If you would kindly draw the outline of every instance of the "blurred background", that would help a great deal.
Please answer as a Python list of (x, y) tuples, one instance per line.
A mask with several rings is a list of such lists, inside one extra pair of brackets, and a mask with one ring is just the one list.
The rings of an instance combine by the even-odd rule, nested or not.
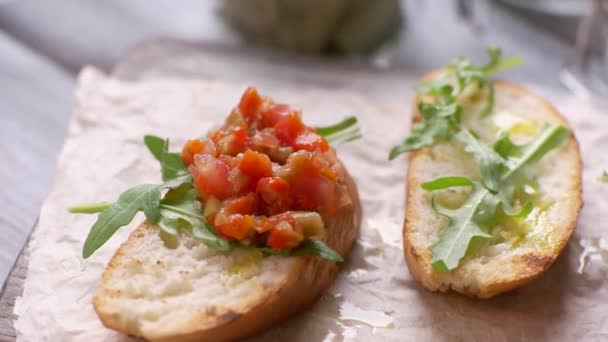
[[(83, 65), (93, 65), (109, 73), (125, 58), (137, 59), (152, 45), (164, 46), (166, 56), (198, 53), (197, 74), (217, 78), (246, 77), (247, 73), (229, 72), (221, 56), (272, 60), (280, 55), (281, 61), (302, 61), (369, 70), (404, 70), (418, 76), (459, 56), (469, 56), (479, 62), (485, 61), (485, 47), (494, 44), (501, 46), (506, 55), (517, 55), (525, 58), (525, 66), (508, 73), (509, 80), (535, 84), (578, 96), (604, 95), (605, 3), (600, 0), (508, 0), (497, 1), (463, 0), (213, 0), (206, 1), (184, 0), (111, 0), (97, 1), (65, 0), (43, 1), (30, 0), (8, 1), (0, 1), (0, 129), (0, 177), (4, 185), (0, 195), (0, 283), (4, 280), (34, 225), (41, 203), (51, 184), (56, 157), (63, 141), (72, 105), (75, 80)], [(184, 50), (170, 40), (187, 40), (193, 42)], [(276, 74), (267, 77), (289, 77)]]

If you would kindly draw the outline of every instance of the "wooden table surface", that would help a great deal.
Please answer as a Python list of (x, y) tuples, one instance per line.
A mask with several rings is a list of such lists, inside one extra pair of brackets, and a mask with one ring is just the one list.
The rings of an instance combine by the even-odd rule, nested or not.
[[(200, 77), (236, 78), (245, 77), (218, 67), (223, 53), (239, 56), (244, 63), (251, 50), (245, 50), (238, 39), (214, 14), (219, 1), (181, 1), (179, 7), (171, 0), (156, 0), (153, 5), (145, 0), (89, 2), (77, 0), (58, 0), (51, 2), (23, 0), (0, 4), (0, 103), (4, 104), (0, 116), (0, 176), (5, 188), (0, 194), (0, 271), (0, 283), (6, 278), (34, 225), (40, 205), (52, 182), (55, 159), (61, 147), (70, 114), (75, 76), (83, 65), (92, 64), (109, 72), (133, 43), (154, 36), (163, 36), (203, 41), (213, 47), (211, 56), (196, 66)], [(451, 0), (428, 2), (410, 1), (404, 4), (406, 19), (405, 30), (395, 43), (377, 53), (374, 59), (386, 61), (398, 68), (420, 73), (459, 55), (469, 55), (481, 61), (484, 54), (484, 47), (493, 43), (499, 44), (509, 53), (523, 56), (526, 60), (525, 66), (509, 75), (511, 79), (536, 82), (554, 88), (560, 87), (558, 76), (560, 60), (571, 44), (568, 39), (539, 27), (538, 20), (531, 22), (518, 16), (513, 11), (485, 4), (476, 8), (480, 14), (481, 32), (463, 23), (453, 9)], [(13, 341), (12, 308), (15, 297), (19, 295), (26, 265), (25, 258), (21, 258), (19, 267), (0, 293), (0, 341)], [(366, 62), (349, 61), (350, 68), (370, 69)], [(169, 58), (165, 51), (156, 55), (156, 69), (162, 67), (162, 58)], [(343, 72), (341, 60), (326, 60), (319, 63), (335, 63), (337, 72)], [(264, 52), (250, 58), (272, 59), (272, 54)], [(130, 72), (119, 66), (118, 74), (128, 77)], [(139, 73), (155, 74), (155, 69), (142, 68)], [(252, 67), (252, 80), (262, 76)], [(130, 60), (125, 65), (133, 65), (134, 61)], [(202, 44), (192, 50), (204, 48)], [(307, 82), (304, 73), (301, 81)]]

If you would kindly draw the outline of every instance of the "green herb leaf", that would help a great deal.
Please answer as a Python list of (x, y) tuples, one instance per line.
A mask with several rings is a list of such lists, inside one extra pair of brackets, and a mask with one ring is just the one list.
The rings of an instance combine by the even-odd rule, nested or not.
[(200, 240), (207, 246), (215, 250), (220, 251), (227, 251), (231, 249), (231, 246), (228, 240), (218, 235), (210, 224), (204, 220), (197, 221), (191, 221), (192, 225), (193, 233), (194, 237)]
[(449, 188), (453, 187), (468, 186), (472, 186), (472, 181), (467, 177), (442, 177), (429, 182), (424, 183), (420, 186), (425, 190), (430, 191), (440, 190)]
[(87, 258), (100, 247), (121, 227), (130, 223), (137, 212), (143, 210), (147, 218), (152, 222), (157, 222), (159, 218), (160, 214), (159, 206), (161, 190), (161, 186), (157, 185), (146, 184), (139, 185), (125, 191), (113, 205), (101, 212), (97, 220), (91, 229), (88, 235), (83, 248), (83, 257)]
[(343, 262), (344, 260), (341, 255), (326, 245), (326, 244), (319, 240), (313, 239), (309, 239), (304, 241), (301, 245), (291, 252), (291, 255), (296, 256), (317, 256), (329, 260), (337, 262)]
[(449, 121), (438, 116), (439, 117), (434, 117), (424, 121), (413, 128), (413, 134), (405, 139), (401, 144), (393, 147), (390, 152), (389, 156), (389, 160), (392, 160), (401, 154), (409, 151), (416, 150), (420, 148), (432, 145), (436, 138), (446, 139), (451, 135), (450, 123)]
[(485, 144), (481, 142), (467, 129), (463, 129), (456, 135), (459, 140), (465, 144), (465, 151), (472, 154), (479, 166), (482, 177), (483, 184), (489, 189), (495, 192), (498, 191), (500, 177), (506, 168), (505, 161), (499, 154)]
[(492, 236), (481, 229), (477, 219), (477, 214), (486, 203), (486, 197), (490, 192), (478, 183), (473, 183), (473, 189), (466, 203), (458, 209), (454, 210), (445, 208), (440, 205), (436, 202), (434, 196), (432, 202), (433, 208), (436, 212), (450, 219), (449, 225), (441, 235), (439, 241), (430, 247), (433, 256), (432, 265), (435, 269), (442, 271), (447, 271), (455, 269), (466, 253), (473, 238), (491, 238)]
[(392, 148), (389, 154), (390, 161), (403, 153), (432, 145), (438, 140), (447, 140), (460, 130), (460, 112), (462, 108), (458, 101), (459, 97), (465, 89), (475, 86), (480, 90), (487, 89), (488, 93), (486, 101), (479, 114), (483, 118), (491, 113), (494, 105), (494, 88), (489, 78), (491, 74), (521, 64), (521, 59), (517, 58), (505, 59), (501, 58), (501, 49), (491, 46), (487, 51), (490, 59), (487, 64), (479, 67), (472, 64), (470, 60), (463, 58), (457, 59), (448, 66), (443, 74), (432, 80), (416, 87), (417, 92), (424, 96), (430, 96), (434, 98), (429, 102), (423, 102), (418, 105), (420, 113), (424, 119), (422, 123), (415, 126), (411, 135), (400, 144)]
[(147, 219), (153, 223), (158, 223), (161, 215), (160, 208), (160, 201), (161, 191), (164, 189), (177, 187), (191, 179), (188, 175), (161, 185), (146, 184), (136, 186), (127, 190), (121, 194), (116, 202), (102, 211), (90, 231), (83, 247), (83, 257), (87, 258), (91, 255), (99, 248), (120, 228), (130, 223), (138, 211), (143, 211)]
[(334, 125), (316, 128), (316, 133), (324, 137), (329, 143), (333, 145), (337, 145), (361, 138), (362, 136), (360, 130), (358, 126), (358, 122), (357, 117), (351, 116)]
[(162, 179), (166, 182), (172, 179), (188, 175), (188, 171), (186, 166), (182, 160), (180, 154), (176, 153), (171, 153), (168, 151), (169, 143), (169, 139), (163, 139), (157, 136), (147, 135), (143, 138), (145, 144), (153, 155), (161, 164)]
[(523, 59), (519, 57), (503, 58), (501, 57), (502, 53), (501, 49), (495, 46), (487, 47), (487, 52), (490, 59), (486, 65), (480, 69), (487, 75), (489, 75), (509, 69), (517, 67), (523, 64)]
[(167, 232), (177, 231), (180, 225), (192, 229), (192, 233), (194, 237), (200, 240), (208, 247), (218, 251), (228, 251), (231, 247), (229, 241), (217, 234), (212, 226), (207, 222), (197, 204), (196, 189), (193, 188), (191, 184), (185, 184), (168, 192), (161, 202), (160, 206), (162, 217), (166, 219), (163, 223), (167, 225)]
[(496, 152), (502, 157), (506, 159), (514, 157), (519, 157), (522, 155), (523, 151), (521, 147), (514, 144), (511, 140), (508, 134), (505, 133), (496, 141), (493, 147)]
[(278, 251), (272, 248), (268, 247), (258, 247), (257, 249), (263, 253), (267, 255), (275, 255), (287, 257), (289, 256), (289, 251), (285, 250)]
[(109, 202), (100, 202), (98, 203), (90, 204), (70, 207), (68, 210), (70, 213), (83, 214), (93, 214), (98, 213), (108, 208), (113, 204)]
[(604, 171), (602, 175), (603, 176), (600, 176), (598, 180), (601, 182), (606, 183), (608, 183), (608, 172)]
[(339, 132), (343, 131), (352, 127), (356, 126), (358, 122), (357, 117), (351, 116), (344, 119), (340, 122), (336, 124), (328, 126), (318, 127), (316, 129), (316, 133), (322, 136), (326, 137)]
[[(448, 209), (439, 205), (433, 200), (433, 207), (437, 213), (449, 218), (450, 222), (445, 230), (441, 233), (438, 241), (430, 248), (433, 255), (432, 266), (441, 271), (451, 271), (458, 266), (474, 238), (486, 239), (493, 237), (482, 229), (480, 225), (487, 224), (495, 216), (499, 202), (504, 213), (511, 216), (525, 217), (531, 212), (532, 206), (529, 202), (518, 211), (513, 208), (513, 197), (514, 193), (528, 183), (533, 166), (545, 155), (565, 142), (568, 135), (567, 129), (560, 125), (554, 124), (543, 129), (531, 143), (523, 146), (512, 146), (508, 151), (517, 151), (518, 158), (511, 154), (504, 154), (509, 160), (506, 171), (502, 172), (497, 185), (498, 192), (494, 192), (479, 182), (473, 182), (473, 188), (467, 200), (457, 209)], [(439, 179), (429, 183), (439, 184), (446, 181)], [(480, 163), (480, 168), (485, 164)], [(437, 185), (438, 189), (443, 188)]]

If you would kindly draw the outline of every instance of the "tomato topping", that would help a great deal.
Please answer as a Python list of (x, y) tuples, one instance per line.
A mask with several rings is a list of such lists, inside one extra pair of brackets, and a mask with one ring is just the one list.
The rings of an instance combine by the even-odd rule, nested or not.
[(324, 152), (329, 150), (329, 145), (326, 139), (322, 137), (316, 133), (308, 131), (310, 132), (305, 132), (299, 135), (295, 140), (293, 147), (297, 150), (316, 151), (314, 150), (319, 149)]
[(335, 214), (339, 208), (352, 202), (349, 195), (339, 181), (344, 175), (334, 152), (324, 138), (302, 122), (300, 112), (284, 104), (276, 104), (268, 98), (262, 97), (254, 87), (248, 87), (243, 95), (238, 106), (231, 111), (223, 126), (209, 134), (209, 140), (189, 140), (183, 147), (181, 158), (189, 167), (195, 186), (204, 205), (203, 215), (214, 227), (219, 234), (231, 240), (242, 241), (256, 246), (265, 245), (277, 250), (293, 250), (305, 239), (311, 237), (322, 238), (325, 233), (322, 216)]
[(272, 127), (282, 118), (293, 112), (289, 106), (284, 104), (277, 104), (262, 112), (261, 117), (261, 127)]
[(302, 233), (294, 230), (292, 225), (284, 221), (271, 230), (267, 240), (267, 244), (274, 249), (279, 251), (284, 250), (290, 250), (296, 247), (303, 241), (304, 237)]
[(306, 128), (303, 124), (300, 119), (295, 113), (291, 113), (286, 116), (281, 117), (274, 127), (275, 133), (277, 137), (281, 142), (291, 146), (299, 135), (304, 132)]
[(254, 218), (250, 215), (244, 215), (237, 214), (230, 216), (228, 223), (216, 226), (217, 232), (225, 237), (232, 239), (239, 240), (243, 240), (250, 237), (255, 231), (254, 228), (256, 223)]
[(228, 180), (229, 167), (226, 163), (208, 154), (197, 154), (194, 159), (194, 164), (191, 165), (189, 169), (193, 177), (195, 185), (206, 197), (210, 196), (214, 196), (220, 199), (224, 199), (230, 197), (232, 194), (233, 184)]
[(333, 212), (337, 202), (336, 193), (338, 192), (335, 175), (320, 153), (300, 151), (292, 155), (288, 161), (291, 171), (287, 179), (290, 184), (291, 190), (291, 194), (294, 200), (295, 209), (300, 210), (320, 210), (329, 209), (328, 212)]
[(266, 207), (266, 212), (271, 215), (274, 215), (289, 210), (291, 205), (290, 186), (287, 181), (279, 177), (266, 177), (259, 180), (257, 184), (256, 192)]
[(250, 193), (247, 195), (243, 196), (233, 199), (226, 201), (223, 210), (227, 215), (242, 214), (252, 214), (256, 211), (257, 197), (255, 193)]
[(257, 113), (260, 109), (263, 103), (263, 99), (259, 95), (255, 87), (248, 87), (242, 97), (238, 107), (241, 113), (247, 122), (251, 124), (255, 118)]
[(255, 191), (257, 183), (261, 178), (272, 176), (272, 163), (267, 155), (257, 152), (248, 149), (243, 155), (238, 165), (239, 170), (248, 177), (248, 183), (247, 181), (246, 189), (250, 191)]
[(194, 155), (202, 153), (215, 154), (215, 149), (213, 145), (207, 142), (203, 141), (196, 139), (198, 140), (191, 140), (187, 141), (183, 148), (182, 152), (181, 157), (185, 164), (189, 165), (194, 162)]
[(256, 150), (274, 150), (276, 149), (281, 145), (278, 139), (274, 133), (274, 128), (266, 128), (256, 133), (252, 138), (252, 148)]

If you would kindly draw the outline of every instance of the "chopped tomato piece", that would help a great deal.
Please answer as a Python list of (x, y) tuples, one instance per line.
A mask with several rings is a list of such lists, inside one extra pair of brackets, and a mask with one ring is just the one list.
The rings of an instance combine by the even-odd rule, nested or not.
[(229, 135), (226, 131), (222, 130), (217, 130), (208, 135), (210, 139), (214, 144), (217, 144), (224, 138)]
[(228, 165), (230, 169), (236, 168), (237, 162), (236, 158), (229, 155), (223, 154), (222, 154), (217, 157), (220, 161), (221, 161)]
[(247, 175), (249, 179), (249, 183), (248, 187), (251, 191), (255, 191), (255, 187), (260, 178), (272, 176), (272, 163), (268, 156), (264, 154), (250, 150), (247, 150), (243, 155), (238, 165), (239, 169), (243, 174)]
[(275, 133), (278, 139), (283, 143), (288, 145), (292, 145), (296, 139), (306, 128), (298, 116), (294, 113), (290, 113), (287, 116), (281, 117), (274, 127)]
[(221, 139), (217, 144), (220, 153), (229, 155), (233, 156), (244, 151), (248, 145), (249, 141), (247, 133), (245, 128), (239, 126), (234, 128), (232, 132)]
[(255, 119), (257, 113), (263, 105), (263, 99), (259, 95), (255, 87), (248, 87), (243, 95), (239, 104), (239, 109), (241, 113), (247, 122), (251, 124)]
[(193, 177), (195, 185), (204, 195), (205, 197), (214, 196), (220, 199), (224, 199), (229, 197), (232, 195), (233, 184), (228, 180), (229, 167), (226, 163), (208, 154), (200, 154), (195, 156), (194, 162), (189, 169)]
[(267, 240), (267, 244), (274, 249), (279, 251), (284, 250), (290, 250), (298, 246), (302, 242), (304, 238), (303, 234), (294, 230), (292, 225), (284, 221), (285, 222), (280, 223), (275, 227), (271, 230)]
[(232, 239), (239, 240), (243, 240), (248, 238), (255, 232), (254, 228), (256, 223), (254, 218), (250, 215), (244, 215), (237, 214), (230, 216), (228, 223), (219, 225), (216, 228), (217, 232), (225, 237)]
[(249, 193), (248, 195), (239, 197), (226, 201), (223, 210), (227, 215), (240, 214), (252, 214), (256, 211), (257, 197), (255, 193)]
[(268, 109), (262, 112), (261, 117), (261, 127), (273, 127), (281, 118), (286, 116), (291, 113), (293, 113), (292, 109), (288, 105), (282, 104), (277, 104), (272, 106)]
[(316, 151), (314, 150), (319, 149), (324, 152), (329, 150), (329, 145), (326, 139), (314, 132), (309, 131), (301, 134), (296, 138), (293, 147), (297, 150)]
[(258, 224), (255, 229), (259, 234), (263, 233), (268, 232), (274, 228), (282, 222), (288, 222), (292, 227), (296, 227), (296, 223), (292, 216), (294, 212), (288, 211), (278, 214), (258, 220)]
[(266, 178), (261, 178), (257, 184), (256, 192), (267, 208), (266, 212), (271, 215), (279, 214), (288, 210), (291, 206), (290, 187), (289, 183), (281, 177), (264, 177)]
[(214, 146), (210, 143), (204, 141), (198, 140), (189, 140), (184, 146), (181, 156), (184, 163), (188, 164), (192, 164), (194, 161), (194, 156), (197, 154), (204, 153), (211, 154), (215, 155), (215, 150)]
[(295, 209), (300, 210), (321, 210), (333, 208), (338, 199), (335, 195), (338, 191), (334, 173), (329, 169), (329, 165), (322, 159), (322, 154), (315, 152), (310, 152), (300, 151), (293, 154), (288, 160), (288, 164), (290, 167), (290, 174), (286, 176), (291, 188), (291, 195), (294, 200)]
[(259, 151), (262, 150), (275, 150), (279, 147), (280, 143), (274, 133), (274, 129), (270, 128), (266, 128), (256, 133), (252, 138), (252, 148)]

